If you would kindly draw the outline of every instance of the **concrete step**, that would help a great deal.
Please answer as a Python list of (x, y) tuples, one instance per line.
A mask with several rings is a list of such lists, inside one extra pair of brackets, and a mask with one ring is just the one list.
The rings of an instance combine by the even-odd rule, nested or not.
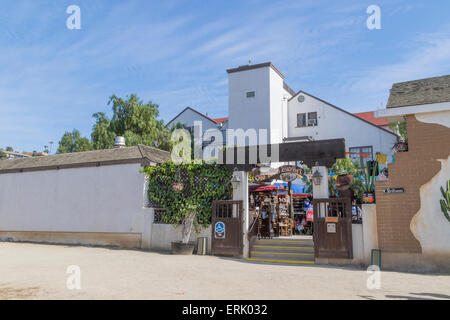
[(314, 261), (314, 253), (312, 252), (308, 253), (286, 252), (280, 252), (260, 251), (251, 251), (250, 254), (250, 258), (257, 259), (271, 260), (294, 261)]
[(314, 253), (314, 247), (308, 246), (299, 246), (297, 245), (287, 246), (269, 245), (256, 243), (252, 246), (251, 251), (265, 252), (284, 253)]
[(289, 247), (314, 247), (314, 245), (313, 241), (308, 239), (302, 240), (297, 240), (275, 239), (259, 239), (254, 242), (254, 245), (265, 246)]
[(256, 262), (270, 263), (282, 265), (297, 264), (313, 264), (316, 262), (312, 261), (304, 261), (284, 260), (275, 259), (255, 258), (248, 258), (245, 260), (249, 261)]

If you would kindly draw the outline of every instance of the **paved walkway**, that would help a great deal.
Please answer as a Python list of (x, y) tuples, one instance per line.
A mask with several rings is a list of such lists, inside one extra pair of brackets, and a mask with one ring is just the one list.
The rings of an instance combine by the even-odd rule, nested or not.
[[(381, 272), (381, 290), (368, 290), (366, 284), (369, 275), (365, 270), (350, 268), (338, 268), (317, 265), (309, 266), (300, 265), (284, 266), (246, 262), (242, 260), (205, 256), (177, 256), (152, 252), (71, 246), (0, 242), (0, 299), (182, 299), (387, 299), (450, 299), (450, 276), (414, 274), (391, 272)], [(70, 290), (65, 286), (69, 276), (66, 272), (69, 265), (78, 265), (81, 271), (81, 290)]]

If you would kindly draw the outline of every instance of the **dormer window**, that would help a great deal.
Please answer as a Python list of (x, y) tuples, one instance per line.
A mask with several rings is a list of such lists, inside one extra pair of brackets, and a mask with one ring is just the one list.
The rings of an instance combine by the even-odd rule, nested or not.
[(249, 98), (254, 98), (255, 96), (255, 91), (248, 91), (250, 92), (246, 92), (246, 97)]

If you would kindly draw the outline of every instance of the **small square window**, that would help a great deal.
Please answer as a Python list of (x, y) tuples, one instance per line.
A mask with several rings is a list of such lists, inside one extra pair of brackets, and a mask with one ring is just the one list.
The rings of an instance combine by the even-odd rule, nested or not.
[(246, 93), (246, 97), (248, 98), (252, 98), (255, 97), (255, 91), (250, 91)]

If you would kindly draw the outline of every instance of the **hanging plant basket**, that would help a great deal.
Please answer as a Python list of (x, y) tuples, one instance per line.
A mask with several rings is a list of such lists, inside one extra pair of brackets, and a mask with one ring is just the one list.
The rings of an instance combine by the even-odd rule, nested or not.
[(408, 150), (408, 143), (406, 142), (398, 142), (395, 147), (396, 151), (399, 152), (407, 152)]
[(172, 187), (175, 192), (179, 192), (183, 191), (184, 187), (184, 184), (179, 182), (174, 182), (172, 186)]

